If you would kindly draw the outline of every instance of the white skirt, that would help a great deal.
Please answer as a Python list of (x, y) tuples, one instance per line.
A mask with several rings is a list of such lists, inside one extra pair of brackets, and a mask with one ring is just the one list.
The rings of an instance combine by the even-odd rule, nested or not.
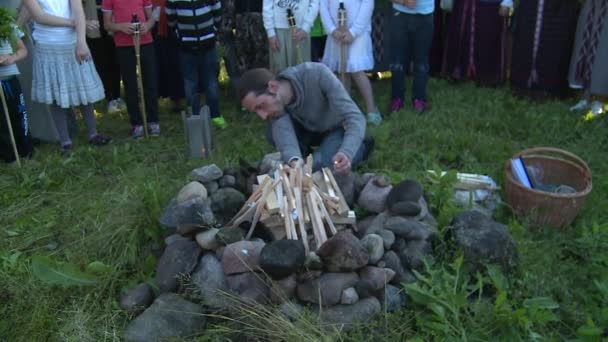
[(63, 108), (93, 103), (105, 98), (103, 85), (92, 60), (80, 64), (76, 61), (75, 52), (76, 44), (61, 45), (36, 43), (34, 49), (32, 85), (32, 100), (40, 103), (55, 104)]
[[(374, 62), (372, 42), (370, 33), (367, 32), (355, 38), (351, 44), (347, 45), (346, 50), (346, 72), (354, 72), (370, 70), (374, 69)], [(322, 61), (326, 65), (334, 72), (341, 72), (341, 53), (340, 48), (341, 44), (334, 39), (331, 35), (328, 35)]]

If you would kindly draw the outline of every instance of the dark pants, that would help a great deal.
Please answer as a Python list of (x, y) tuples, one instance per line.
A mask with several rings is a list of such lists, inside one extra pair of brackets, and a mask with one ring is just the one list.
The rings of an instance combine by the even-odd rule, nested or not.
[(413, 80), (412, 99), (427, 100), (426, 91), (429, 75), (430, 66), (429, 59), (430, 49), (432, 44), (434, 20), (433, 14), (422, 15), (416, 14), (409, 14), (394, 10), (390, 20), (391, 39), (391, 50), (390, 67), (392, 74), (392, 98), (404, 99), (406, 87), (405, 84), (405, 75), (408, 67), (413, 61)]
[[(179, 55), (177, 47), (178, 41), (176, 34), (173, 30), (168, 30), (168, 37), (160, 37), (157, 33), (157, 25), (153, 31), (157, 65), (158, 93), (159, 97), (167, 97), (173, 100), (177, 100), (184, 97), (183, 86), (182, 88), (183, 80), (179, 67), (175, 67), (179, 64)], [(176, 66), (174, 67), (166, 67), (168, 66)]]
[[(33, 150), (31, 137), (28, 124), (28, 115), (25, 106), (24, 98), (19, 81), (15, 75), (11, 79), (0, 81), (2, 90), (4, 92), (12, 128), (18, 152), (21, 157), (27, 157), (31, 156)], [(16, 160), (3, 106), (0, 106), (0, 158), (7, 162), (12, 162)]]
[[(123, 79), (125, 88), (127, 109), (129, 113), (131, 125), (142, 125), (143, 121), (138, 100), (138, 89), (136, 71), (136, 60), (134, 47), (118, 47), (116, 50), (121, 72)], [(154, 45), (152, 43), (141, 46), (140, 56), (142, 79), (144, 91), (145, 103), (147, 118), (147, 123), (156, 123), (159, 121), (158, 116), (158, 97), (156, 67), (156, 62)]]
[(321, 62), (323, 56), (326, 43), (327, 36), (325, 35), (323, 36), (315, 37), (311, 37), (311, 61), (316, 62)]
[(200, 100), (198, 90), (200, 89), (205, 92), (206, 100), (210, 110), (211, 118), (220, 117), (219, 100), (219, 87), (217, 78), (218, 74), (218, 62), (215, 48), (205, 50), (197, 51), (180, 50), (180, 59), (184, 83), (184, 89), (185, 95), (192, 110), (192, 114), (198, 115), (200, 111)]
[(90, 49), (98, 73), (102, 81), (107, 101), (113, 100), (120, 97), (120, 82), (121, 78), (119, 65), (115, 56), (115, 46), (112, 38), (104, 34), (99, 38), (91, 39), (87, 39), (87, 43)]
[[(321, 133), (308, 131), (300, 124), (296, 121), (292, 120), (294, 129), (302, 155), (305, 159), (311, 153), (313, 157), (313, 173), (325, 167), (333, 170), (333, 158), (343, 143), (345, 131), (342, 126), (332, 131)], [(361, 163), (365, 154), (367, 146), (362, 143), (351, 161), (352, 168)], [(272, 127), (270, 121), (265, 128), (265, 135), (269, 143), (275, 146), (272, 136)]]

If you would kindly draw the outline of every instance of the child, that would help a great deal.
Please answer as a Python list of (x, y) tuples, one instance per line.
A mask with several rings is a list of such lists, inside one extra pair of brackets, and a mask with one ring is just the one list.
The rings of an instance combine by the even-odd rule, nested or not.
[[(374, 0), (350, 1), (329, 0), (321, 3), (320, 13), (322, 22), (326, 32), (330, 35), (327, 40), (322, 62), (335, 72), (341, 72), (341, 45), (346, 44), (346, 70), (348, 77), (352, 77), (364, 99), (367, 111), (367, 121), (374, 125), (379, 125), (382, 120), (374, 101), (372, 87), (365, 71), (373, 69), (374, 65), (374, 60), (371, 36), (371, 21), (374, 5)], [(340, 29), (338, 21), (338, 11), (340, 3), (344, 3), (346, 11), (347, 21), (346, 25), (348, 29), (344, 32)], [(347, 81), (346, 88), (348, 89), (351, 82)]]
[(133, 38), (133, 34), (136, 27), (132, 22), (132, 16), (136, 15), (140, 23), (140, 56), (144, 95), (145, 99), (139, 99), (145, 102), (149, 135), (156, 136), (160, 134), (160, 130), (158, 114), (158, 105), (155, 49), (151, 32), (155, 22), (152, 12), (152, 0), (102, 0), (102, 8), (105, 28), (109, 31), (114, 33), (114, 37), (121, 74), (123, 78), (126, 95), (127, 109), (129, 113), (131, 126), (131, 136), (138, 139), (144, 135), (143, 119), (138, 100), (138, 92), (136, 69), (136, 59)]
[[(310, 61), (310, 30), (319, 11), (319, 0), (281, 1), (283, 0), (263, 0), (263, 15), (264, 27), (267, 33), (270, 59), (270, 66), (273, 71), (277, 72), (294, 65)], [(293, 36), (288, 21), (288, 10), (292, 11), (295, 20), (296, 26)]]
[(427, 86), (430, 68), (429, 56), (433, 38), (434, 22), (434, 0), (419, 0), (410, 2), (393, 1), (393, 14), (390, 20), (390, 39), (392, 48), (390, 61), (392, 76), (392, 93), (391, 112), (398, 112), (403, 108), (405, 92), (405, 74), (411, 61), (413, 64), (412, 107), (415, 112), (422, 113), (427, 110)]
[[(11, 37), (0, 37), (0, 79), (1, 89), (4, 93), (7, 104), (9, 115), (17, 149), (20, 157), (30, 157), (32, 153), (32, 147), (31, 138), (28, 125), (28, 118), (24, 103), (24, 99), (20, 84), (16, 76), (20, 73), (15, 63), (27, 56), (27, 50), (21, 38), (25, 35), (15, 26)], [(15, 157), (9, 130), (4, 111), (4, 106), (0, 106), (0, 157), (6, 162), (11, 162), (15, 161)], [(13, 43), (16, 47), (15, 49), (11, 48)]]
[[(211, 120), (213, 124), (222, 129), (226, 127), (225, 119), (220, 115), (219, 98), (219, 87), (217, 78), (218, 70), (218, 60), (215, 46), (217, 41), (215, 27), (219, 25), (221, 18), (221, 4), (219, 0), (193, 0), (189, 2), (172, 0), (167, 0), (166, 5), (166, 11), (168, 18), (169, 26), (176, 27), (180, 42), (179, 54), (184, 81), (184, 91), (191, 107), (193, 115), (198, 115), (200, 111), (199, 88), (205, 91), (206, 98), (211, 114)], [(196, 16), (192, 13), (201, 13)]]
[(34, 28), (32, 36), (35, 43), (33, 66), (32, 95), (32, 101), (48, 104), (59, 136), (62, 154), (72, 151), (72, 142), (68, 130), (67, 117), (72, 106), (79, 106), (86, 125), (90, 144), (96, 146), (106, 145), (111, 142), (111, 138), (97, 133), (93, 107), (93, 103), (104, 99), (104, 89), (96, 70), (85, 38), (85, 18), (81, 0), (24, 0), (25, 5), (34, 20)]

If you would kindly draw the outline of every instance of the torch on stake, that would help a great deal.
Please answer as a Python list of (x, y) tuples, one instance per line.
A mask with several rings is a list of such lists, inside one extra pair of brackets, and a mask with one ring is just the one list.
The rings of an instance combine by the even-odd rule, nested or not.
[[(293, 12), (289, 7), (287, 10), (287, 16), (288, 22), (290, 29), (291, 35), (293, 40), (295, 36), (296, 25), (296, 21)], [(296, 64), (298, 64), (302, 63), (302, 60), (298, 42), (294, 42), (296, 53)]]
[(17, 147), (11, 122), (6, 99), (3, 86), (0, 86), (0, 95), (2, 104), (9, 133), (13, 149), (13, 150), (16, 160), (18, 166), (21, 167), (21, 163), (17, 148)]
[[(340, 77), (343, 84), (346, 84), (346, 44), (343, 42), (341, 42), (340, 49)], [(338, 10), (338, 25), (341, 32), (345, 32), (346, 30), (347, 16), (346, 11), (344, 6), (344, 2), (340, 2)]]
[(136, 61), (136, 67), (137, 83), (139, 102), (140, 109), (142, 116), (144, 129), (144, 133), (146, 138), (148, 137), (147, 117), (146, 112), (143, 84), (142, 76), (141, 59), (140, 55), (141, 51), (140, 36), (141, 24), (136, 14), (132, 14), (132, 23), (134, 26), (134, 31), (132, 36), (134, 45)]

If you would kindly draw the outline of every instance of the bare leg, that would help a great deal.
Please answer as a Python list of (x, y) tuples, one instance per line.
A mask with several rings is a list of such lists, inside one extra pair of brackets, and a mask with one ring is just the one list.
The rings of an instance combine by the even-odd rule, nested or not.
[(366, 108), (367, 113), (378, 112), (378, 110), (375, 104), (371, 83), (368, 77), (365, 72), (361, 71), (350, 74), (354, 81), (365, 102)]

